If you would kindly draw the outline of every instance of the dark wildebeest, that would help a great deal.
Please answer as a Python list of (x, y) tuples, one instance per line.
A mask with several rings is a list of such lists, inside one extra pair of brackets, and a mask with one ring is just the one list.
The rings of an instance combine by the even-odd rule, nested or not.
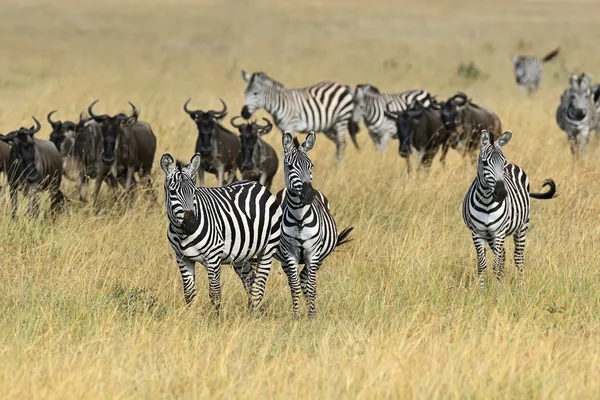
[(498, 138), (501, 133), (501, 124), (500, 120), (495, 113), (488, 109), (475, 104), (462, 92), (459, 92), (442, 104), (441, 116), (446, 128), (451, 134), (449, 141), (452, 148), (462, 150), (463, 156), (469, 152), (475, 161), (476, 159), (476, 151), (479, 147), (479, 140), (481, 135), (481, 131), (485, 129), (492, 134), (494, 140)]
[(240, 142), (236, 135), (223, 127), (219, 122), (227, 115), (227, 105), (221, 100), (224, 109), (220, 111), (210, 110), (206, 112), (199, 110), (193, 111), (186, 108), (191, 100), (189, 98), (184, 105), (184, 110), (197, 125), (198, 133), (198, 137), (196, 143), (196, 153), (201, 154), (201, 165), (198, 171), (198, 175), (200, 180), (200, 186), (204, 188), (204, 172), (208, 172), (216, 175), (219, 187), (224, 186), (224, 175), (227, 171), (227, 185), (236, 180), (237, 161), (241, 150)]
[(419, 166), (430, 167), (433, 159), (439, 148), (442, 147), (442, 154), (440, 161), (444, 164), (449, 145), (448, 141), (450, 134), (444, 126), (441, 116), (441, 112), (440, 107), (432, 103), (428, 108), (421, 103), (417, 101), (411, 104), (406, 111), (385, 111), (386, 117), (395, 121), (399, 140), (399, 153), (401, 157), (406, 159), (408, 173), (411, 170), (409, 157), (413, 148), (420, 156), (420, 161)]
[(37, 215), (38, 210), (37, 193), (47, 189), (51, 195), (51, 209), (53, 213), (59, 210), (64, 202), (64, 196), (60, 189), (62, 174), (62, 160), (60, 154), (51, 141), (41, 140), (33, 137), (41, 128), (39, 121), (33, 117), (37, 126), (29, 128), (21, 128), (6, 135), (0, 135), (0, 141), (7, 143), (11, 146), (8, 159), (8, 168), (7, 172), (10, 191), (13, 219), (17, 213), (17, 198), (19, 189), (29, 198), (29, 210), (32, 215)]
[(267, 118), (262, 119), (268, 123), (264, 126), (259, 125), (254, 121), (250, 123), (235, 124), (235, 120), (242, 117), (237, 116), (231, 119), (231, 125), (239, 130), (240, 134), (241, 151), (239, 156), (238, 165), (243, 179), (248, 180), (256, 181), (270, 189), (274, 175), (276, 174), (278, 167), (278, 158), (274, 148), (259, 137), (268, 134), (271, 130), (273, 125)]
[(102, 140), (102, 147), (100, 151), (100, 159), (97, 165), (96, 180), (94, 194), (94, 200), (96, 200), (103, 180), (112, 172), (113, 177), (117, 177), (125, 187), (126, 192), (130, 192), (135, 184), (134, 173), (138, 173), (140, 180), (146, 181), (147, 186), (153, 195), (150, 175), (156, 148), (156, 138), (149, 124), (138, 120), (139, 112), (133, 104), (129, 102), (132, 109), (132, 115), (128, 116), (121, 113), (111, 117), (107, 115), (97, 115), (93, 113), (93, 107), (98, 100), (89, 105), (88, 112), (95, 122), (99, 124), (99, 129)]
[[(9, 145), (3, 142), (0, 142), (0, 179), (2, 176), (2, 172), (6, 173), (7, 169), (10, 147)], [(0, 187), (0, 194), (3, 193), (3, 188), (1, 184)]]

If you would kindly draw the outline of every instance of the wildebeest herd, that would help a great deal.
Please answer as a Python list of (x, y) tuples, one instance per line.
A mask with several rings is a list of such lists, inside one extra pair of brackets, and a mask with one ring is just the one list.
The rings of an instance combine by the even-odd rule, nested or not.
[[(324, 260), (336, 247), (348, 241), (352, 226), (338, 233), (327, 198), (312, 186), (312, 162), (308, 156), (316, 141), (315, 132), (321, 132), (335, 143), (337, 160), (343, 160), (347, 133), (358, 149), (356, 137), (362, 120), (377, 149), (382, 151), (392, 139), (399, 139), (399, 156), (405, 159), (410, 173), (410, 154), (418, 154), (419, 167), (429, 167), (440, 148), (442, 164), (450, 147), (475, 161), (479, 149), (477, 175), (465, 198), (463, 212), (464, 223), (470, 228), (478, 257), (480, 286), (485, 268), (485, 242), (494, 250), (494, 269), (500, 283), (505, 262), (504, 239), (511, 234), (516, 238), (515, 261), (522, 276), (524, 243), (529, 219), (529, 197), (548, 199), (555, 196), (557, 185), (550, 179), (544, 183), (550, 189), (544, 193), (530, 193), (527, 177), (519, 167), (507, 163), (500, 149), (511, 139), (511, 132), (502, 133), (501, 120), (493, 111), (475, 103), (461, 91), (442, 102), (426, 90), (412, 90), (400, 93), (385, 93), (368, 83), (354, 88), (334, 82), (322, 82), (309, 87), (290, 89), (261, 72), (249, 74), (241, 71), (246, 84), (244, 108), (229, 121), (239, 135), (225, 128), (222, 123), (229, 110), (222, 99), (222, 110), (191, 110), (189, 98), (183, 105), (183, 110), (195, 123), (198, 133), (194, 155), (188, 163), (178, 161), (168, 154), (162, 156), (160, 164), (165, 174), (165, 205), (169, 221), (168, 237), (182, 276), (186, 302), (195, 298), (195, 262), (201, 262), (208, 271), (210, 300), (219, 309), (221, 263), (232, 264), (248, 295), (248, 304), (255, 308), (262, 299), (273, 256), (280, 261), (287, 275), (293, 301), (294, 316), (298, 316), (298, 296), (301, 291), (307, 300), (309, 317), (316, 315), (316, 273)], [(52, 130), (48, 141), (33, 137), (42, 127), (34, 116), (35, 125), (0, 136), (0, 172), (5, 171), (8, 179), (13, 218), (17, 216), (17, 194), (20, 190), (28, 197), (30, 212), (37, 215), (37, 192), (50, 191), (52, 214), (60, 211), (66, 202), (61, 187), (62, 177), (79, 182), (79, 200), (87, 201), (89, 179), (95, 180), (93, 198), (95, 204), (103, 182), (108, 183), (116, 199), (120, 185), (128, 195), (139, 185), (146, 187), (150, 198), (156, 198), (150, 176), (157, 146), (156, 136), (148, 123), (139, 120), (140, 112), (132, 102), (130, 114), (97, 114), (97, 99), (87, 107), (89, 118), (80, 114), (77, 122), (58, 120), (56, 109), (46, 116)], [(600, 129), (600, 85), (592, 85), (590, 76), (571, 76), (556, 113), (558, 125), (568, 134), (573, 154), (584, 153), (590, 131)], [(534, 93), (541, 80), (541, 64), (555, 57), (558, 49), (540, 61), (532, 57), (514, 58), (516, 83)], [(283, 166), (285, 187), (275, 196), (269, 191), (279, 166), (277, 151), (260, 137), (270, 133), (274, 125), (282, 132)], [(215, 174), (219, 188), (205, 188), (205, 173)], [(252, 120), (253, 113), (263, 108), (273, 119)], [(302, 145), (290, 133), (309, 133)]]

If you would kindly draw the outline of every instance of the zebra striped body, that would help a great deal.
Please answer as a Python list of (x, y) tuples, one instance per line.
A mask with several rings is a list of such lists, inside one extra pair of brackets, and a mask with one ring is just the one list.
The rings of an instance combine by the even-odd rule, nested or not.
[[(340, 161), (343, 157), (346, 146), (346, 135), (349, 131), (349, 123), (354, 105), (353, 96), (349, 87), (333, 82), (321, 82), (309, 87), (294, 89), (287, 89), (280, 83), (260, 72), (249, 75), (242, 71), (242, 76), (248, 84), (245, 94), (245, 104), (242, 110), (242, 116), (248, 120), (258, 109), (263, 108), (271, 114), (276, 125), (283, 132), (287, 131), (305, 133), (311, 131), (322, 132), (336, 144), (336, 156)], [(355, 138), (351, 135), (354, 145), (358, 148)]]
[(556, 112), (556, 121), (560, 128), (565, 131), (569, 139), (572, 154), (576, 155), (580, 152), (582, 156), (585, 156), (585, 152), (589, 138), (590, 130), (594, 130), (598, 129), (598, 113), (591, 87), (591, 76), (583, 74), (579, 77), (573, 74), (570, 78), (570, 83), (571, 87), (565, 90), (561, 96), (560, 103)]
[(485, 129), (481, 134), (480, 151), (477, 176), (466, 195), (463, 204), (463, 219), (466, 226), (470, 229), (478, 258), (478, 277), (480, 289), (484, 287), (484, 272), (486, 268), (485, 247), (487, 241), (494, 253), (493, 269), (497, 275), (498, 282), (501, 283), (504, 271), (505, 257), (504, 241), (507, 236), (513, 235), (515, 244), (514, 260), (521, 277), (521, 283), (525, 282), (523, 266), (526, 233), (529, 227), (530, 203), (529, 197), (548, 199), (554, 196), (556, 188), (553, 180), (547, 180), (544, 185), (552, 187), (548, 192), (540, 194), (529, 192), (530, 188), (528, 177), (522, 169), (513, 164), (508, 164), (502, 152), (501, 147), (507, 144), (512, 136), (511, 132), (506, 132), (493, 144), (491, 136)]
[(513, 63), (515, 79), (522, 95), (525, 87), (530, 95), (537, 91), (543, 76), (543, 63), (552, 60), (558, 53), (560, 49), (556, 49), (547, 55), (542, 59), (538, 59), (537, 57), (529, 56), (510, 57)]
[[(308, 316), (312, 318), (316, 313), (316, 274), (325, 258), (333, 251), (335, 247), (343, 243), (350, 230), (345, 230), (339, 237), (334, 219), (330, 212), (328, 199), (318, 191), (312, 188), (312, 163), (306, 153), (313, 147), (315, 140), (315, 133), (311, 132), (304, 143), (300, 146), (297, 140), (293, 140), (290, 132), (285, 132), (283, 137), (284, 157), (284, 170), (286, 187), (277, 195), (281, 200), (283, 213), (280, 243), (275, 257), (280, 261), (287, 276), (292, 295), (294, 318), (298, 317), (298, 302), (301, 289), (306, 298), (308, 305)], [(302, 271), (298, 274), (299, 264), (304, 264)]]
[[(190, 303), (196, 295), (195, 280), (195, 262), (199, 262), (205, 266), (208, 272), (210, 300), (218, 310), (220, 306), (220, 285), (221, 263), (232, 264), (249, 296), (249, 305), (256, 307), (263, 298), (266, 281), (270, 271), (271, 261), (279, 242), (281, 215), (281, 210), (276, 198), (263, 186), (255, 182), (243, 181), (219, 188), (196, 188), (195, 175), (200, 165), (200, 155), (196, 154), (187, 166), (175, 166), (171, 156), (165, 153), (161, 160), (161, 166), (166, 173), (165, 188), (165, 204), (170, 223), (168, 230), (168, 239), (176, 255), (176, 260), (182, 276), (186, 301)], [(250, 261), (256, 259), (256, 271), (253, 271)]]
[(392, 139), (397, 137), (397, 130), (396, 123), (385, 116), (385, 111), (396, 112), (401, 112), (407, 110), (410, 105), (416, 101), (421, 103), (425, 108), (429, 107), (433, 99), (429, 92), (422, 90), (412, 90), (401, 93), (392, 94), (388, 93), (382, 93), (375, 87), (367, 84), (357, 86), (354, 95), (354, 109), (352, 115), (352, 119), (354, 123), (359, 124), (362, 117), (371, 138), (375, 144), (378, 151), (382, 152)]

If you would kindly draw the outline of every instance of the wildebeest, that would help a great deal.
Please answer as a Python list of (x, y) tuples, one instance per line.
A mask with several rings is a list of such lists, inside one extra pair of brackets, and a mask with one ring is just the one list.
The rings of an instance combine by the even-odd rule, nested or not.
[(475, 104), (462, 92), (459, 92), (442, 104), (441, 116), (446, 129), (452, 134), (449, 140), (451, 147), (458, 150), (462, 150), (463, 156), (470, 152), (474, 158), (476, 156), (475, 152), (478, 148), (480, 133), (484, 129), (492, 133), (494, 139), (498, 138), (501, 133), (501, 123), (499, 118), (490, 110)]
[(93, 114), (93, 107), (98, 100), (89, 105), (88, 112), (95, 122), (99, 124), (99, 129), (102, 140), (102, 148), (100, 152), (100, 161), (97, 165), (96, 181), (95, 185), (94, 198), (96, 200), (100, 190), (102, 182), (110, 172), (124, 185), (126, 192), (130, 192), (135, 184), (134, 173), (138, 173), (140, 180), (146, 181), (148, 188), (152, 190), (150, 175), (156, 149), (156, 138), (149, 124), (138, 120), (139, 112), (133, 104), (129, 102), (132, 109), (132, 115), (128, 116), (121, 113), (113, 116)]
[(200, 186), (204, 188), (204, 172), (208, 172), (216, 175), (219, 187), (223, 186), (225, 172), (227, 172), (227, 185), (236, 180), (237, 161), (241, 150), (240, 142), (236, 135), (222, 126), (219, 122), (227, 115), (227, 105), (221, 100), (223, 107), (221, 111), (210, 110), (205, 112), (201, 110), (189, 110), (187, 106), (192, 99), (188, 99), (185, 103), (183, 109), (197, 125), (198, 133), (195, 152), (201, 154), (201, 165), (198, 171), (198, 175), (200, 180)]
[(47, 189), (51, 195), (51, 209), (53, 213), (59, 210), (64, 203), (64, 196), (60, 189), (62, 174), (62, 162), (60, 154), (51, 141), (42, 140), (32, 137), (41, 129), (41, 125), (36, 118), (32, 117), (37, 125), (28, 129), (23, 127), (6, 135), (0, 135), (0, 141), (10, 144), (10, 149), (8, 157), (8, 167), (7, 171), (12, 209), (12, 215), (15, 219), (17, 212), (17, 201), (18, 191), (22, 191), (29, 199), (29, 210), (31, 214), (36, 215), (38, 210), (37, 193)]
[(259, 137), (268, 134), (272, 129), (273, 125), (267, 118), (262, 119), (267, 122), (265, 126), (261, 126), (255, 121), (248, 123), (236, 124), (235, 120), (241, 116), (237, 116), (231, 119), (231, 125), (239, 130), (240, 134), (241, 149), (238, 164), (243, 179), (256, 181), (270, 189), (274, 175), (276, 174), (278, 167), (278, 158), (276, 153), (272, 146), (271, 146)]
[[(7, 169), (10, 147), (9, 145), (3, 142), (0, 142), (0, 179), (2, 176), (2, 172), (6, 173)], [(0, 186), (0, 193), (2, 193), (3, 189), (1, 185)]]
[(411, 171), (409, 157), (413, 148), (420, 156), (420, 162), (419, 166), (430, 167), (433, 159), (439, 148), (442, 147), (442, 155), (440, 160), (443, 164), (449, 147), (448, 141), (450, 134), (445, 127), (441, 117), (441, 111), (439, 107), (433, 104), (426, 108), (421, 102), (415, 101), (404, 111), (386, 111), (385, 116), (396, 122), (396, 128), (399, 140), (399, 152), (401, 157), (406, 159), (407, 165), (407, 171)]

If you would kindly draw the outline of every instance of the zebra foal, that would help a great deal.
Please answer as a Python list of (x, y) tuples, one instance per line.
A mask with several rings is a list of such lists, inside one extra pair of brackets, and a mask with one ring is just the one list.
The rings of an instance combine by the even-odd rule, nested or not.
[[(316, 274), (324, 260), (335, 248), (347, 242), (353, 227), (345, 229), (338, 235), (336, 224), (331, 214), (328, 200), (322, 193), (312, 187), (312, 169), (313, 165), (307, 154), (313, 147), (316, 139), (315, 132), (310, 132), (304, 143), (300, 145), (297, 138), (293, 138), (289, 132), (285, 132), (283, 136), (284, 164), (284, 176), (286, 188), (280, 191), (277, 196), (281, 203), (283, 213), (280, 243), (275, 256), (281, 263), (284, 271), (287, 275), (292, 297), (294, 318), (298, 318), (299, 298), (301, 289), (308, 303), (308, 316), (313, 319), (316, 315)], [(299, 264), (304, 264), (302, 271), (298, 274)]]
[(528, 178), (525, 172), (516, 165), (508, 163), (501, 149), (510, 141), (512, 134), (509, 130), (501, 135), (496, 143), (492, 143), (492, 138), (489, 132), (483, 130), (480, 139), (480, 151), (477, 175), (466, 195), (463, 204), (463, 221), (470, 230), (477, 254), (478, 262), (478, 279), (480, 288), (484, 289), (484, 274), (486, 267), (486, 241), (494, 252), (493, 269), (500, 285), (504, 272), (505, 256), (504, 241), (507, 236), (513, 235), (515, 245), (514, 258), (516, 266), (519, 272), (522, 286), (524, 283), (524, 254), (526, 234), (529, 227), (530, 197), (538, 199), (552, 199), (556, 193), (556, 185), (552, 179), (547, 179), (543, 186), (550, 186), (549, 190), (544, 193), (530, 193), (530, 187)]
[[(232, 264), (248, 295), (248, 307), (255, 307), (259, 305), (264, 295), (266, 281), (270, 272), (272, 258), (279, 243), (281, 212), (277, 199), (263, 186), (255, 182), (245, 181), (237, 182), (221, 188), (198, 188), (194, 179), (201, 164), (201, 155), (195, 154), (188, 165), (175, 164), (171, 155), (164, 154), (161, 159), (161, 166), (166, 175), (164, 187), (166, 209), (169, 221), (167, 236), (176, 256), (176, 260), (182, 276), (185, 300), (189, 305), (196, 296), (195, 273), (195, 263), (199, 262), (204, 265), (208, 273), (210, 301), (219, 312), (220, 307), (221, 291), (220, 279), (221, 273), (221, 264)], [(256, 271), (252, 269), (251, 261), (256, 260)]]

